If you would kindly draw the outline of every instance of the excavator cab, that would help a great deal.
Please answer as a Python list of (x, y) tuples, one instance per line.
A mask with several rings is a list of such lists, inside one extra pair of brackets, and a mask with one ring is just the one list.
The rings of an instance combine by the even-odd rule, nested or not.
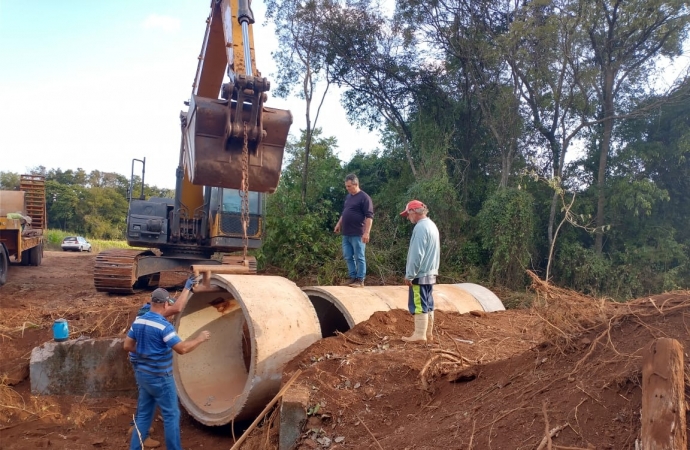
[[(242, 191), (235, 189), (212, 187), (210, 197), (210, 215), (211, 219), (210, 234), (210, 245), (214, 248), (237, 249), (243, 247), (242, 196)], [(265, 194), (249, 190), (248, 205), (248, 218), (247, 233), (248, 249), (259, 248), (264, 230), (265, 200)]]

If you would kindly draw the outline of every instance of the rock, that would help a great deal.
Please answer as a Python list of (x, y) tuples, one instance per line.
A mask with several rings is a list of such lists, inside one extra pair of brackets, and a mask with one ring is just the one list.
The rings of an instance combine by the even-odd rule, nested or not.
[(364, 389), (364, 393), (366, 397), (370, 399), (374, 397), (376, 393), (375, 389), (374, 388), (370, 386), (366, 386)]
[(51, 341), (33, 349), (30, 362), (31, 393), (41, 395), (81, 395), (88, 394), (95, 397), (136, 396), (136, 387), (132, 367), (127, 361), (128, 354), (123, 348), (123, 338), (107, 338), (103, 339), (83, 339), (60, 342)]
[(305, 386), (291, 386), (284, 394), (281, 401), (280, 412), (279, 450), (283, 450), (292, 449), (299, 438), (304, 424), (307, 420), (307, 411), (310, 396), (309, 391)]
[(469, 311), (469, 314), (476, 317), (485, 317), (486, 315), (487, 314), (483, 311), (477, 310), (471, 310), (473, 311)]

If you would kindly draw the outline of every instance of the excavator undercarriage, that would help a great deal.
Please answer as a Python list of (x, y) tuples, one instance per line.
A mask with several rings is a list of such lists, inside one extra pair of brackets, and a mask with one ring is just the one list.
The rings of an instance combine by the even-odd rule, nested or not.
[(131, 294), (141, 289), (150, 289), (158, 286), (161, 272), (183, 271), (188, 272), (192, 266), (196, 265), (245, 268), (242, 272), (246, 274), (255, 274), (257, 269), (256, 259), (250, 256), (246, 259), (241, 255), (226, 255), (220, 260), (204, 258), (180, 257), (162, 257), (149, 250), (141, 251), (137, 250), (114, 249), (101, 252), (97, 257), (94, 268), (94, 283), (97, 291), (118, 294)]

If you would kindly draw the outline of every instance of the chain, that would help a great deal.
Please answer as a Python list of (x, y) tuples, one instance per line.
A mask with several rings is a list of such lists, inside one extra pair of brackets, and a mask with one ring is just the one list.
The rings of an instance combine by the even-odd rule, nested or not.
[(241, 198), (241, 217), (243, 232), (243, 255), (244, 263), (247, 264), (248, 238), (247, 232), (249, 224), (249, 191), (248, 170), (249, 161), (248, 146), (247, 123), (244, 121), (243, 130), (244, 135), (243, 137), (242, 160), (242, 178), (240, 194)]

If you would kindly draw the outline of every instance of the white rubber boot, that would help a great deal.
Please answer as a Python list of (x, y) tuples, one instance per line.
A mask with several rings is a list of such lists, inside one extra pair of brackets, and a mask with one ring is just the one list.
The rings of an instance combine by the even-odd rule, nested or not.
[(426, 331), (426, 338), (428, 342), (434, 342), (433, 332), (434, 324), (434, 312), (433, 310), (428, 312), (428, 325)]
[(406, 342), (422, 341), (426, 341), (426, 337), (428, 322), (429, 317), (427, 313), (423, 313), (419, 314), (414, 315), (415, 330), (411, 337), (402, 337), (402, 340)]

